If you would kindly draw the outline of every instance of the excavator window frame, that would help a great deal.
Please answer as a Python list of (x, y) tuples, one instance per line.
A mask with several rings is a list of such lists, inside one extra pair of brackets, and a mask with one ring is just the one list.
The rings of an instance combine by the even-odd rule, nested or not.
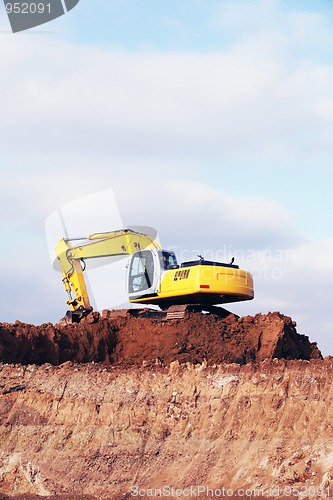
[[(129, 293), (135, 293), (142, 292), (148, 290), (153, 286), (154, 278), (154, 258), (152, 252), (149, 250), (143, 250), (138, 252), (133, 255), (130, 263), (128, 279)], [(140, 282), (135, 283), (136, 278)]]
[(161, 269), (163, 270), (178, 269), (179, 267), (175, 253), (171, 251), (161, 250), (159, 252)]

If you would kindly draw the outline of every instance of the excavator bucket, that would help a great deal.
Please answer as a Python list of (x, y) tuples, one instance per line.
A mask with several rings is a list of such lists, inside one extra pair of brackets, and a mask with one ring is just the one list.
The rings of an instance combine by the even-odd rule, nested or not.
[(69, 324), (75, 323), (79, 323), (83, 317), (87, 316), (91, 311), (78, 309), (79, 310), (74, 311), (68, 310), (63, 318), (60, 319), (59, 324), (63, 326)]

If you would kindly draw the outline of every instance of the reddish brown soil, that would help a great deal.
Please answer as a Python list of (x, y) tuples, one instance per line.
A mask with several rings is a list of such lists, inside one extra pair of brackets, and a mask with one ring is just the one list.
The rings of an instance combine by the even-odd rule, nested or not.
[(0, 323), (0, 361), (8, 363), (37, 364), (49, 363), (57, 365), (67, 361), (84, 362), (101, 362), (114, 365), (131, 366), (152, 365), (156, 364), (167, 365), (176, 359), (181, 363), (201, 363), (205, 361), (210, 365), (224, 362), (241, 364), (275, 358), (294, 359), (319, 359), (321, 355), (315, 343), (310, 343), (308, 337), (298, 334), (292, 319), (277, 312), (264, 315), (249, 316), (241, 318), (231, 315), (226, 318), (198, 313), (192, 313), (182, 320), (160, 321), (144, 318), (129, 317), (101, 318), (97, 315), (85, 318), (82, 322), (65, 326), (46, 324), (39, 326), (24, 324), (18, 321), (14, 324)]

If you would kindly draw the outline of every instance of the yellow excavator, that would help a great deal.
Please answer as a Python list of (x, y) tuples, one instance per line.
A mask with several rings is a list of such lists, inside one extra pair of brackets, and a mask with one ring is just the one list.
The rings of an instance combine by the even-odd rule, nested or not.
[(214, 306), (221, 304), (254, 299), (253, 279), (251, 273), (240, 269), (237, 265), (218, 262), (208, 261), (199, 255), (197, 260), (192, 260), (178, 264), (176, 256), (174, 252), (162, 249), (156, 239), (146, 234), (128, 229), (122, 229), (117, 231), (102, 233), (95, 233), (83, 238), (62, 238), (56, 248), (56, 256), (59, 261), (65, 288), (69, 296), (67, 303), (70, 309), (66, 314), (68, 322), (78, 321), (93, 310), (90, 303), (84, 276), (85, 260), (102, 257), (132, 256), (127, 269), (127, 290), (129, 302), (138, 304), (157, 305), (164, 311), (178, 306), (189, 307), (219, 314), (223, 316), (226, 311), (222, 308)]

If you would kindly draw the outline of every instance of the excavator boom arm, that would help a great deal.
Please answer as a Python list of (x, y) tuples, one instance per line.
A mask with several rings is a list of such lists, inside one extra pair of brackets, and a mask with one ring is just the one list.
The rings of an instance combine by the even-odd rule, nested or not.
[[(59, 242), (56, 248), (56, 255), (60, 263), (65, 288), (70, 298), (67, 302), (71, 310), (75, 311), (79, 309), (88, 310), (92, 310), (88, 294), (81, 264), (84, 259), (103, 257), (109, 256), (130, 255), (146, 248), (161, 248), (158, 242), (152, 237), (146, 234), (133, 231), (129, 229), (125, 229), (116, 231), (104, 233), (95, 233), (85, 238), (80, 239), (81, 243), (72, 246), (71, 242), (78, 240), (62, 238)], [(71, 295), (74, 291), (75, 298)]]

